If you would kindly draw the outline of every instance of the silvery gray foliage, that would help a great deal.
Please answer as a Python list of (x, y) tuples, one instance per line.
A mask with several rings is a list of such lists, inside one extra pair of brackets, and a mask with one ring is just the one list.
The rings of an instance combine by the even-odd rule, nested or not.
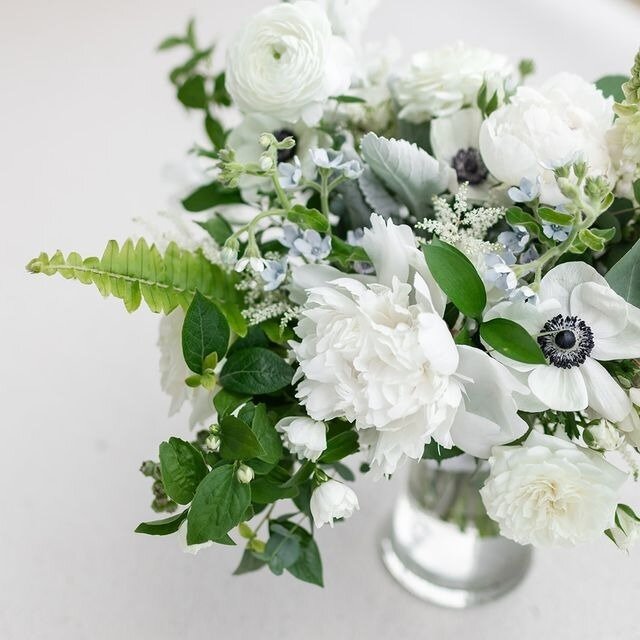
[(389, 190), (396, 194), (416, 218), (423, 219), (430, 213), (432, 197), (443, 192), (447, 187), (451, 172), (451, 168), (434, 158), (416, 145), (403, 140), (387, 139), (371, 132), (363, 137), (361, 145), (362, 155), (373, 171)]
[(359, 179), (358, 184), (365, 200), (372, 210), (386, 219), (399, 217), (400, 209), (400, 204), (387, 190), (380, 180), (375, 174), (370, 167), (366, 167)]

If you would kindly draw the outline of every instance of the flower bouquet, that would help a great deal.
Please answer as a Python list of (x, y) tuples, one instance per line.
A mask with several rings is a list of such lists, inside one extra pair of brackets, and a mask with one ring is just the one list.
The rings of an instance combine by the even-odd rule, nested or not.
[(237, 574), (267, 568), (322, 586), (322, 566), (313, 528), (351, 517), (359, 508), (350, 456), (360, 453), (359, 470), (374, 480), (394, 474), (406, 461), (466, 459), (489, 470), (480, 492), (486, 518), (507, 538), (526, 546), (575, 545), (605, 534), (626, 549), (640, 532), (640, 518), (618, 496), (628, 476), (637, 477), (640, 440), (640, 143), (640, 54), (629, 77), (611, 76), (593, 84), (567, 72), (529, 84), (534, 65), (461, 44), (415, 54), (407, 66), (399, 64), (393, 47), (363, 43), (364, 23), (372, 1), (302, 0), (268, 7), (249, 19), (228, 47), (225, 69), (212, 72), (212, 47), (200, 47), (192, 22), (184, 35), (169, 36), (159, 47), (186, 51), (186, 61), (169, 74), (181, 104), (203, 117), (207, 141), (195, 146), (191, 157), (196, 176), (176, 211), (139, 240), (110, 241), (101, 257), (42, 253), (28, 264), (28, 271), (74, 279), (122, 300), (129, 313), (144, 305), (160, 315), (161, 385), (172, 397), (171, 412), (190, 402), (193, 435), (161, 442), (157, 459), (142, 463), (142, 473), (153, 481), (153, 510), (166, 516), (140, 524), (135, 531), (152, 535), (180, 534), (191, 552), (212, 544), (245, 545)]

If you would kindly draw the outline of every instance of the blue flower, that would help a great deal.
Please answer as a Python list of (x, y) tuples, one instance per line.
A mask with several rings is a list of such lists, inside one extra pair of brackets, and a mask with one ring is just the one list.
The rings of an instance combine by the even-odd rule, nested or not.
[(331, 250), (331, 239), (328, 235), (323, 238), (316, 230), (309, 229), (302, 232), (296, 225), (286, 224), (283, 227), (283, 236), (280, 240), (281, 244), (289, 248), (289, 255), (293, 257), (304, 257), (307, 261), (312, 262), (326, 258), (329, 254)]
[(302, 170), (299, 158), (296, 156), (293, 163), (286, 163), (282, 162), (278, 164), (278, 179), (280, 184), (283, 188), (288, 190), (297, 188), (299, 185), (302, 178)]
[(525, 227), (519, 226), (513, 227), (513, 231), (506, 231), (499, 234), (498, 238), (498, 242), (505, 246), (507, 250), (514, 254), (520, 254), (525, 248), (531, 237)]
[(285, 280), (287, 272), (287, 262), (286, 258), (281, 260), (265, 260), (265, 268), (260, 273), (261, 276), (265, 283), (264, 290), (267, 291), (272, 291), (279, 287)]
[(543, 223), (543, 232), (545, 236), (557, 242), (562, 242), (567, 239), (571, 231), (572, 227), (549, 223)]
[(510, 262), (511, 255), (502, 256), (497, 254), (488, 254), (485, 258), (485, 263), (487, 267), (484, 277), (485, 281), (491, 284), (497, 288), (506, 292), (513, 291), (517, 286), (518, 281), (516, 276), (505, 259), (505, 256)]
[(344, 154), (333, 150), (318, 148), (313, 148), (309, 150), (311, 158), (317, 168), (327, 169), (331, 169), (335, 170), (343, 164)]
[(536, 245), (532, 245), (518, 257), (521, 264), (526, 264), (538, 259), (539, 257), (539, 253), (535, 246)]
[(510, 296), (510, 300), (514, 302), (521, 302), (536, 305), (538, 302), (538, 295), (529, 287), (525, 285), (516, 289), (512, 292)]
[(527, 178), (522, 178), (519, 187), (512, 186), (508, 191), (508, 194), (512, 201), (518, 203), (527, 203), (533, 201), (540, 193), (540, 181), (538, 177), (535, 182), (530, 180)]

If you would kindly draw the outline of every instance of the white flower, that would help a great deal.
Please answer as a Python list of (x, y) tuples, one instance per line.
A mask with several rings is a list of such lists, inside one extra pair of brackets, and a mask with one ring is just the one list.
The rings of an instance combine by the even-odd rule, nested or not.
[(539, 88), (520, 86), (509, 103), (492, 113), (482, 125), (480, 133), (480, 148), (485, 165), (494, 176), (508, 187), (520, 185), (523, 177), (532, 183), (540, 179), (540, 201), (550, 205), (557, 205), (567, 201), (558, 188), (551, 168), (580, 158), (589, 164), (589, 175), (609, 175), (611, 167), (605, 134), (613, 122), (612, 98), (606, 99), (594, 85), (573, 74), (563, 73), (551, 78)]
[(456, 182), (451, 191), (456, 192), (459, 184), (468, 183), (468, 197), (473, 200), (486, 200), (489, 194), (490, 188), (497, 184), (496, 180), (492, 178), (482, 159), (479, 148), (479, 139), (482, 116), (481, 112), (474, 107), (460, 110), (449, 116), (434, 119), (431, 124), (431, 140), (434, 156), (455, 170)]
[(176, 414), (182, 407), (185, 402), (189, 401), (192, 406), (189, 422), (191, 427), (198, 425), (205, 425), (214, 420), (216, 414), (212, 401), (212, 391), (208, 391), (202, 387), (190, 388), (185, 384), (185, 379), (192, 374), (186, 365), (183, 354), (181, 333), (185, 315), (181, 308), (176, 308), (172, 313), (160, 319), (158, 345), (160, 352), (161, 389), (171, 396), (170, 416)]
[(605, 420), (602, 420), (598, 423), (588, 427), (588, 441), (584, 440), (591, 448), (606, 451), (613, 451), (622, 447), (625, 443), (625, 437), (614, 425)]
[(248, 484), (254, 479), (255, 475), (255, 471), (249, 465), (241, 464), (238, 468), (236, 472), (236, 477), (238, 481), (243, 484)]
[(378, 4), (380, 0), (316, 0), (322, 6), (323, 6), (330, 21), (334, 35), (344, 37), (353, 47), (359, 47), (362, 35), (367, 27), (367, 23), (371, 14)]
[(616, 425), (619, 430), (624, 433), (625, 438), (630, 445), (636, 448), (640, 449), (640, 416), (639, 412), (640, 404), (640, 389), (636, 388), (629, 389), (629, 398), (632, 406), (628, 415)]
[(485, 320), (502, 317), (516, 321), (528, 330), (531, 335), (536, 336), (548, 361), (547, 365), (528, 365), (508, 359), (496, 353), (492, 355), (512, 368), (522, 380), (526, 381), (533, 394), (519, 401), (520, 408), (529, 411), (537, 411), (548, 408), (560, 411), (581, 411), (590, 407), (602, 417), (613, 422), (620, 422), (629, 414), (631, 407), (628, 396), (599, 362), (640, 357), (640, 310), (629, 304), (609, 287), (605, 279), (592, 267), (582, 262), (569, 262), (556, 266), (543, 277), (540, 285), (538, 304), (508, 301), (497, 304), (485, 316)]
[[(478, 349), (456, 345), (442, 316), (445, 300), (431, 276), (411, 230), (374, 215), (361, 243), (376, 267), (377, 277), (340, 277), (322, 286), (311, 286), (296, 332), (301, 341), (290, 343), (299, 363), (297, 396), (311, 418), (322, 421), (342, 417), (355, 424), (362, 445), (369, 448), (371, 462), (377, 473), (391, 474), (405, 457), (420, 459), (425, 446), (432, 438), (448, 449), (454, 444), (474, 455), (487, 457), (493, 444), (510, 442), (526, 432), (526, 424), (516, 415), (516, 406), (511, 396), (513, 392), (528, 393), (526, 387), (517, 383), (504, 367)], [(324, 278), (336, 278), (331, 268), (319, 268), (315, 282), (309, 273), (315, 271), (310, 264), (294, 273), (294, 277), (316, 285)]]
[(230, 48), (227, 57), (227, 88), (235, 104), (245, 113), (260, 113), (294, 123), (301, 119), (308, 124), (316, 124), (321, 118), (324, 105), (329, 97), (344, 93), (349, 88), (353, 53), (344, 40), (333, 35), (327, 15), (317, 3), (305, 0), (293, 3), (283, 3), (263, 9), (246, 24)]
[(604, 460), (602, 456), (560, 438), (545, 435), (533, 431), (522, 446), (505, 446), (495, 447), (489, 460), (491, 471), (481, 493), (488, 515), (499, 523), (501, 534), (521, 544), (532, 544), (536, 546), (568, 546), (590, 541), (601, 535), (613, 522), (617, 501), (617, 493), (626, 478), (625, 474)]
[(410, 68), (393, 83), (393, 91), (401, 109), (399, 117), (415, 123), (421, 123), (431, 118), (449, 115), (462, 108), (473, 104), (485, 79), (498, 80), (497, 84), (503, 84), (510, 81), (514, 73), (514, 67), (504, 56), (482, 49), (470, 47), (462, 43), (432, 51), (425, 51), (415, 54), (412, 58)]
[(189, 545), (187, 542), (187, 521), (185, 520), (180, 526), (177, 533), (181, 548), (182, 548), (183, 552), (193, 555), (197, 555), (202, 549), (208, 548), (214, 545), (214, 541), (209, 540), (203, 543), (193, 544)]
[(332, 528), (334, 519), (345, 518), (349, 518), (355, 510), (359, 510), (359, 505), (357, 497), (355, 493), (351, 488), (340, 482), (333, 480), (328, 480), (320, 485), (313, 491), (310, 501), (310, 507), (314, 522), (317, 528), (321, 528), (327, 522)]
[(640, 106), (635, 112), (618, 117), (613, 127), (607, 134), (607, 139), (617, 181), (616, 186), (616, 194), (622, 197), (634, 199), (633, 184), (640, 179)]
[[(228, 147), (234, 150), (236, 160), (241, 163), (257, 163), (265, 149), (260, 142), (260, 135), (266, 132), (272, 133), (277, 139), (281, 140), (290, 136), (294, 138), (296, 143), (292, 149), (280, 150), (277, 155), (280, 163), (293, 161), (296, 157), (300, 159), (302, 175), (311, 179), (315, 174), (315, 168), (308, 153), (310, 148), (330, 144), (330, 138), (324, 133), (316, 129), (308, 127), (302, 122), (291, 124), (279, 117), (256, 114), (251, 114), (244, 117), (238, 126), (232, 129), (227, 140)], [(271, 179), (257, 176), (245, 176), (240, 177), (239, 184), (244, 200), (251, 203), (259, 201), (260, 193), (272, 191)]]
[(276, 430), (282, 434), (283, 444), (290, 452), (296, 455), (301, 459), (306, 459), (315, 462), (320, 456), (327, 446), (326, 433), (326, 425), (322, 422), (316, 421), (307, 417), (288, 417), (280, 420), (276, 425)]

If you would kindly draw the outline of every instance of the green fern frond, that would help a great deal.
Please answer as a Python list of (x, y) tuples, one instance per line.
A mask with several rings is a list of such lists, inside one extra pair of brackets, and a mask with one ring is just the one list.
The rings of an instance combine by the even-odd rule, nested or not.
[(61, 274), (64, 278), (77, 280), (82, 283), (95, 285), (103, 296), (112, 296), (122, 299), (128, 312), (136, 311), (143, 299), (152, 312), (168, 314), (179, 305), (186, 310), (197, 290), (219, 304), (236, 333), (245, 334), (246, 327), (238, 306), (238, 294), (234, 286), (233, 275), (210, 263), (201, 253), (182, 250), (174, 243), (170, 243), (163, 256), (154, 245), (149, 246), (143, 238), (135, 244), (129, 239), (120, 248), (116, 240), (109, 241), (102, 257), (83, 258), (75, 251), (65, 257), (59, 250), (50, 257), (44, 252), (27, 264), (27, 271), (48, 275)]

